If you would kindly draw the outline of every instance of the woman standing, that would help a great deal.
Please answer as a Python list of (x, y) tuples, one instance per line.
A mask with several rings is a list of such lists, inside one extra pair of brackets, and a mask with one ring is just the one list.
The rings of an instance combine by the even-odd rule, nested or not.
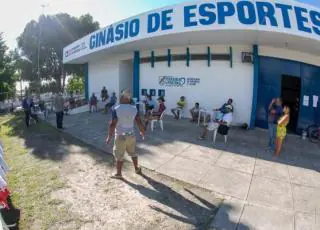
[(288, 106), (285, 106), (283, 110), (283, 114), (279, 119), (277, 123), (277, 127), (276, 142), (275, 155), (280, 156), (281, 148), (282, 150), (283, 140), (285, 139), (287, 132), (287, 128), (286, 128), (289, 123), (290, 119), (290, 110)]

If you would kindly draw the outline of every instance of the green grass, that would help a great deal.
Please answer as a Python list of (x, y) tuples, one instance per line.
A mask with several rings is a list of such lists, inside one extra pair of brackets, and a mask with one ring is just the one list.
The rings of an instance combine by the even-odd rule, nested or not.
[[(0, 116), (0, 138), (4, 146), (5, 158), (11, 170), (8, 176), (8, 181), (9, 187), (12, 193), (12, 200), (16, 208), (21, 209), (20, 229), (47, 229), (51, 227), (72, 222), (80, 223), (76, 220), (69, 209), (69, 206), (61, 200), (52, 198), (50, 193), (65, 187), (65, 182), (61, 177), (58, 166), (59, 163), (49, 160), (43, 160), (38, 158), (32, 154), (32, 149), (25, 148), (24, 143), (24, 136), (33, 134), (26, 132), (22, 115), (12, 115)], [(56, 131), (45, 124), (37, 124), (37, 129), (54, 134)]]

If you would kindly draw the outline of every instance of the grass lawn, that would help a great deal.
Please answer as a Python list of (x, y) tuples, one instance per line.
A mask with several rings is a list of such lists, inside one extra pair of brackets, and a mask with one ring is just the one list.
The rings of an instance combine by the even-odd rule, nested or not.
[(59, 171), (59, 163), (49, 160), (43, 159), (39, 159), (36, 155), (32, 154), (33, 149), (26, 147), (24, 142), (28, 139), (37, 138), (35, 134), (39, 132), (56, 133), (56, 131), (45, 124), (41, 123), (36, 126), (32, 127), (27, 130), (24, 124), (23, 116), (19, 115), (7, 115), (5, 116), (0, 116), (0, 139), (4, 145), (5, 158), (11, 170), (8, 177), (9, 188), (12, 193), (12, 200), (15, 207), (21, 210), (20, 225), (20, 229), (48, 229), (53, 225), (57, 223), (64, 223), (74, 220), (68, 210), (68, 206), (61, 200), (51, 198), (51, 193), (64, 187), (65, 183), (61, 178)]

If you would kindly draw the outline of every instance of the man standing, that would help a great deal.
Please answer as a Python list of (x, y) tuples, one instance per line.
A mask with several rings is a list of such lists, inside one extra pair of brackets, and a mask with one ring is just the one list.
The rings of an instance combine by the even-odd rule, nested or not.
[(268, 147), (270, 151), (274, 151), (275, 149), (275, 145), (277, 126), (277, 122), (278, 120), (281, 116), (283, 112), (282, 104), (282, 100), (279, 98), (274, 98), (271, 102), (268, 108), (268, 124), (269, 140)]
[(30, 124), (30, 120), (31, 112), (32, 102), (31, 98), (29, 98), (28, 94), (23, 101), (22, 106), (24, 110), (25, 114), (25, 119), (26, 125), (28, 128)]
[(97, 113), (98, 109), (98, 105), (97, 107), (98, 101), (98, 100), (94, 93), (93, 92), (89, 102), (89, 109), (90, 109), (89, 113), (93, 112), (92, 111), (92, 107), (94, 107), (94, 108)]
[(131, 95), (128, 91), (124, 91), (121, 95), (120, 100), (120, 105), (116, 106), (112, 112), (112, 120), (109, 125), (108, 134), (106, 141), (108, 143), (110, 143), (111, 138), (115, 132), (115, 138), (113, 152), (114, 156), (116, 160), (116, 166), (117, 172), (112, 178), (118, 179), (122, 179), (122, 169), (125, 151), (132, 157), (133, 164), (135, 169), (136, 174), (141, 174), (141, 169), (138, 165), (138, 159), (136, 153), (136, 139), (134, 129), (134, 121), (135, 121), (140, 131), (140, 134), (143, 138), (145, 130), (140, 119), (136, 106), (130, 104), (131, 99)]
[(55, 97), (54, 101), (54, 105), (56, 114), (56, 120), (57, 128), (59, 129), (63, 129), (63, 123), (64, 107), (64, 99), (61, 92)]

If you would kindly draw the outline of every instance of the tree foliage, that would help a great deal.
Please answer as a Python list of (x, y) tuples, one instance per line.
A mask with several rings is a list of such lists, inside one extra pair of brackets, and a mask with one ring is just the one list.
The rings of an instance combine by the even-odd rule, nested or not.
[[(32, 82), (40, 82), (43, 80), (55, 80), (58, 90), (64, 89), (66, 76), (72, 74), (80, 74), (83, 70), (83, 66), (79, 65), (62, 65), (63, 53), (63, 48), (78, 39), (98, 29), (100, 25), (96, 22), (94, 22), (92, 17), (88, 14), (82, 16), (78, 18), (62, 13), (49, 16), (41, 16), (38, 21), (30, 21), (26, 26), (23, 32), (18, 39), (18, 46), (24, 59), (22, 60), (20, 64), (22, 68), (22, 75), (23, 79)], [(40, 58), (39, 57), (40, 80), (38, 76), (38, 50)], [(40, 41), (40, 49), (38, 49), (39, 43)]]
[(15, 84), (16, 80), (15, 69), (15, 64), (13, 60), (13, 53), (7, 53), (8, 48), (7, 47), (2, 37), (2, 33), (0, 33), (0, 101), (1, 101), (10, 97), (15, 93)]
[(84, 79), (83, 75), (71, 75), (73, 76), (69, 78), (67, 86), (67, 92), (71, 93), (76, 92), (80, 92), (80, 93), (84, 92)]

